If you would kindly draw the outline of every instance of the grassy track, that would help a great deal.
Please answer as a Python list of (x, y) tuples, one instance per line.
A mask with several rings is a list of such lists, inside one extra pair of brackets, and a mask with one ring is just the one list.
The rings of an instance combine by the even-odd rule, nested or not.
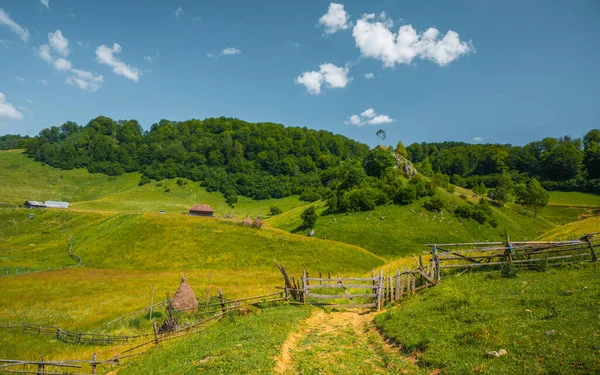
[[(401, 344), (405, 351), (416, 353), (422, 365), (431, 370), (439, 368), (443, 374), (483, 373), (488, 374), (589, 374), (600, 372), (600, 350), (598, 335), (600, 331), (598, 290), (600, 286), (597, 266), (584, 266), (580, 269), (554, 269), (543, 273), (521, 271), (516, 279), (489, 279), (486, 273), (475, 273), (446, 278), (440, 285), (415, 296), (398, 307), (377, 317), (376, 323), (386, 335)], [(486, 351), (496, 351), (502, 348), (508, 351), (508, 355), (498, 358), (485, 358)]]

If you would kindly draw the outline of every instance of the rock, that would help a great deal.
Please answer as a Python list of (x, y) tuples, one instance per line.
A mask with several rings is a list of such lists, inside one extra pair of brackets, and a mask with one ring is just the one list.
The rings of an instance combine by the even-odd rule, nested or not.
[(384, 220), (385, 219), (382, 215), (380, 218), (380, 220)]
[(498, 353), (499, 356), (504, 356), (508, 354), (508, 352), (504, 349), (499, 349), (497, 353)]
[(486, 352), (486, 356), (487, 356), (491, 358), (495, 358), (499, 357), (499, 353), (496, 351), (488, 351)]
[(545, 332), (545, 335), (553, 335), (557, 332), (555, 330), (552, 330)]
[(575, 290), (565, 290), (564, 293), (566, 295), (571, 295), (575, 294)]

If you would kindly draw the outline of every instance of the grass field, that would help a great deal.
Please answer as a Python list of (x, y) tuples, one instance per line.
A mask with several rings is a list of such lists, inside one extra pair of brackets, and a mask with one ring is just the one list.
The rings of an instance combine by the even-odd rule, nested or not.
[[(511, 240), (532, 240), (557, 225), (540, 214), (536, 220), (533, 219), (533, 213), (511, 203), (502, 208), (494, 207), (494, 212), (498, 219), (498, 227), (494, 228), (488, 225), (482, 225), (475, 221), (455, 217), (446, 209), (443, 214), (431, 212), (422, 207), (426, 197), (406, 206), (392, 205), (377, 207), (374, 211), (343, 214), (322, 215), (325, 209), (324, 204), (317, 204), (320, 214), (315, 227), (315, 236), (356, 245), (363, 247), (374, 253), (390, 260), (421, 252), (425, 243), (435, 243), (485, 241), (505, 240), (505, 233), (509, 233)], [(300, 207), (268, 220), (269, 225), (293, 232), (301, 224), (300, 214), (304, 208)], [(576, 219), (578, 213), (561, 208), (547, 210), (551, 218), (561, 224), (570, 219)], [(465, 204), (461, 199), (444, 191), (439, 192), (446, 200), (448, 206)]]
[(563, 226), (552, 229), (540, 237), (541, 240), (546, 240), (550, 241), (555, 240), (562, 240), (577, 239), (585, 234), (599, 232), (600, 230), (600, 216), (595, 216), (567, 224)]
[(245, 197), (238, 197), (239, 201), (233, 208), (227, 205), (221, 193), (215, 192), (209, 193), (197, 183), (184, 179), (187, 184), (180, 186), (173, 180), (154, 181), (142, 186), (138, 186), (141, 175), (137, 173), (127, 173), (121, 176), (111, 177), (101, 174), (92, 174), (82, 169), (63, 171), (34, 161), (23, 154), (21, 150), (0, 151), (0, 189), (1, 201), (21, 205), (26, 200), (52, 200), (67, 201), (71, 203), (70, 208), (78, 210), (124, 212), (132, 213), (165, 211), (169, 213), (177, 213), (186, 212), (194, 203), (207, 203), (215, 210), (215, 216), (223, 216), (229, 212), (235, 217), (242, 218), (246, 215), (268, 217), (270, 206), (277, 206), (284, 211), (307, 204), (298, 199), (298, 196), (258, 201)]
[(571, 192), (551, 191), (549, 204), (559, 206), (571, 206), (594, 207), (600, 207), (600, 195), (591, 194), (578, 192)]
[[(415, 296), (401, 305), (377, 317), (376, 322), (385, 335), (399, 343), (405, 352), (415, 352), (421, 364), (429, 370), (440, 369), (442, 374), (464, 374), (468, 373), (499, 374), (589, 374), (600, 372), (600, 347), (598, 337), (600, 331), (598, 290), (600, 283), (597, 266), (582, 266), (574, 269), (555, 269), (543, 273), (521, 271), (516, 279), (491, 279), (484, 273), (467, 274), (443, 279), (440, 285)], [(502, 348), (508, 351), (508, 355), (498, 358), (486, 358), (486, 351), (496, 351)]]

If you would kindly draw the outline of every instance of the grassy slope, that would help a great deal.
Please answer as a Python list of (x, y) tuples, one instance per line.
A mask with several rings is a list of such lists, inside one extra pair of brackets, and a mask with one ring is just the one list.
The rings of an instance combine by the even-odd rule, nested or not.
[[(28, 158), (19, 150), (0, 151), (0, 201), (5, 201), (20, 205), (26, 200), (62, 200), (71, 202), (71, 208), (84, 210), (126, 212), (157, 212), (161, 210), (172, 213), (179, 213), (188, 209), (195, 203), (208, 203), (215, 211), (215, 215), (222, 216), (229, 212), (234, 216), (242, 218), (246, 215), (257, 216), (267, 216), (270, 206), (275, 205), (285, 211), (305, 204), (295, 196), (277, 199), (257, 201), (244, 197), (239, 197), (239, 201), (233, 209), (227, 205), (221, 193), (215, 192), (210, 193), (192, 181), (183, 186), (178, 186), (174, 180), (167, 180), (149, 183), (141, 187), (137, 185), (140, 179), (140, 173), (129, 173), (112, 178), (101, 174), (91, 174), (83, 169), (63, 171), (34, 161)], [(164, 192), (168, 188), (171, 192)]]
[[(503, 208), (494, 208), (499, 224), (497, 228), (493, 228), (488, 225), (482, 225), (473, 220), (468, 220), (454, 217), (445, 209), (443, 215), (430, 212), (422, 207), (426, 198), (405, 206), (391, 205), (378, 207), (374, 211), (320, 216), (315, 227), (315, 235), (320, 238), (326, 237), (332, 240), (359, 245), (378, 255), (391, 259), (422, 252), (424, 243), (466, 242), (475, 241), (492, 241), (503, 240), (505, 231), (509, 233), (512, 240), (522, 240), (535, 238), (556, 225), (541, 216), (534, 221), (531, 213), (511, 203)], [(269, 219), (268, 223), (272, 226), (291, 231), (295, 230), (301, 223), (300, 215), (302, 207)], [(451, 195), (444, 191), (440, 191), (450, 205), (466, 204), (456, 195)], [(324, 206), (320, 204), (320, 212), (324, 211)], [(561, 220), (566, 220), (561, 216)]]
[[(395, 308), (377, 317), (376, 322), (386, 335), (400, 343), (408, 351), (418, 351), (422, 365), (430, 369), (440, 368), (443, 374), (483, 373), (488, 374), (588, 374), (600, 372), (600, 348), (598, 337), (600, 331), (598, 290), (600, 286), (597, 267), (588, 266), (580, 269), (555, 269), (545, 273), (529, 272), (520, 272), (517, 279), (490, 279), (483, 273), (469, 274), (446, 278), (441, 285), (421, 293)], [(508, 356), (492, 359), (484, 358), (487, 351), (501, 348), (508, 350)], [(544, 334), (555, 329), (555, 334)]]
[(309, 309), (290, 306), (265, 309), (258, 314), (242, 317), (226, 318), (199, 334), (183, 338), (141, 357), (137, 361), (127, 364), (118, 374), (131, 374), (195, 374), (199, 373), (208, 374), (271, 374), (275, 363), (274, 357), (279, 354), (281, 345), (297, 322), (309, 315)]
[(551, 191), (549, 204), (552, 205), (573, 206), (596, 207), (600, 207), (600, 196), (592, 194), (577, 192), (571, 192)]
[(540, 237), (541, 240), (565, 240), (576, 239), (586, 234), (600, 231), (600, 216), (595, 216), (561, 226), (550, 230)]

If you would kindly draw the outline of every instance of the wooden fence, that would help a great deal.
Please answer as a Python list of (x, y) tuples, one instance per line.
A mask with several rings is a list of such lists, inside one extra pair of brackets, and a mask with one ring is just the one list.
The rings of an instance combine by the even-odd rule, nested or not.
[(597, 249), (600, 245), (600, 233), (585, 234), (581, 239), (566, 241), (533, 241), (511, 242), (508, 237), (506, 242), (459, 243), (445, 244), (432, 244), (424, 245), (432, 248), (432, 256), (438, 259), (440, 270), (445, 270), (490, 267), (498, 267), (504, 264), (510, 263), (519, 268), (533, 268), (562, 265), (570, 263), (589, 262), (594, 262), (598, 261)]
[(417, 268), (411, 269), (397, 270), (391, 273), (380, 270), (378, 276), (373, 269), (370, 277), (343, 277), (339, 275), (332, 277), (329, 272), (325, 278), (320, 271), (318, 277), (310, 277), (306, 270), (298, 279), (289, 276), (284, 266), (277, 264), (284, 277), (284, 290), (291, 303), (300, 304), (308, 304), (325, 307), (348, 309), (349, 308), (376, 308), (379, 312), (384, 305), (398, 301), (403, 298), (412, 295), (417, 291), (437, 284), (440, 280), (439, 260), (433, 254), (425, 264), (421, 255), (418, 260), (414, 256)]

